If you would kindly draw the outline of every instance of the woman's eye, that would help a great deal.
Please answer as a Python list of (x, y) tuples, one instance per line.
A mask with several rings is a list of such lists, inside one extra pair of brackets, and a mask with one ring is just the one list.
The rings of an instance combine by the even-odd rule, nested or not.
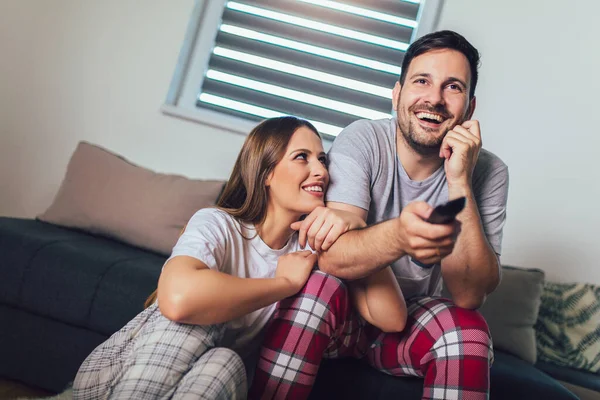
[(298, 159), (307, 160), (307, 154), (305, 153), (300, 153), (295, 156), (295, 159)]
[(328, 159), (325, 157), (320, 157), (319, 160), (323, 165), (327, 166), (328, 164)]

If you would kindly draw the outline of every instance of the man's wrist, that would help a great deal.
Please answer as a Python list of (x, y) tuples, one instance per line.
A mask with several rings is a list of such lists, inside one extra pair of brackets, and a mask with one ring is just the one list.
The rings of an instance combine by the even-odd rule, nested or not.
[(399, 235), (399, 232), (403, 229), (400, 216), (392, 219), (394, 232), (392, 234), (399, 237), (401, 239), (396, 242), (397, 244), (395, 249), (394, 249), (398, 259), (408, 254), (407, 249), (408, 248), (407, 243), (403, 240), (402, 235)]
[(448, 182), (448, 189), (449, 199), (452, 200), (461, 197), (469, 197), (472, 193), (472, 187), (470, 182), (466, 181)]

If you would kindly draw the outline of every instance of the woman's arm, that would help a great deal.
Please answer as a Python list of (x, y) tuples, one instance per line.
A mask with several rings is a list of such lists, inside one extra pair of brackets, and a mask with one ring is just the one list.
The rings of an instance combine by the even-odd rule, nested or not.
[(352, 299), (356, 308), (362, 317), (368, 322), (385, 332), (401, 332), (405, 327), (407, 319), (407, 310), (405, 301), (397, 281), (390, 267), (389, 266), (363, 279), (348, 282)]
[(175, 257), (166, 264), (161, 274), (158, 285), (158, 305), (164, 316), (176, 322), (201, 325), (221, 323), (240, 317), (274, 303), (299, 291), (306, 281), (316, 261), (316, 256), (309, 251), (304, 251), (281, 256), (275, 277), (259, 279), (249, 278), (241, 278), (210, 269), (202, 262), (192, 257), (184, 256)]

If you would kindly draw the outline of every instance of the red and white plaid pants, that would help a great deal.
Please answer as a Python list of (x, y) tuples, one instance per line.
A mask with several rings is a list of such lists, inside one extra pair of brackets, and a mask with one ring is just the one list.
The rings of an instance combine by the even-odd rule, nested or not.
[(408, 302), (408, 319), (405, 331), (398, 333), (385, 333), (364, 321), (353, 309), (346, 286), (337, 278), (315, 270), (301, 292), (280, 302), (268, 326), (249, 397), (253, 399), (304, 399), (308, 397), (316, 377), (322, 358), (352, 357), (365, 359), (369, 364), (379, 370), (394, 376), (415, 376), (424, 378), (423, 399), (487, 399), (489, 390), (489, 368), (494, 357), (488, 327), (482, 316), (476, 311), (459, 308), (447, 299), (421, 298), (413, 299)]

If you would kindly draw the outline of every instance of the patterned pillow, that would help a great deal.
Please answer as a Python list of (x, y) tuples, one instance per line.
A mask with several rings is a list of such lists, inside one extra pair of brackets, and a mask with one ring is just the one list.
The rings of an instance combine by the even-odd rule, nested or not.
[(588, 284), (574, 284), (554, 283), (546, 282), (542, 296), (542, 301), (537, 322), (535, 327), (536, 331), (538, 355), (539, 360), (562, 366), (589, 371), (595, 373), (600, 373), (600, 287)]

